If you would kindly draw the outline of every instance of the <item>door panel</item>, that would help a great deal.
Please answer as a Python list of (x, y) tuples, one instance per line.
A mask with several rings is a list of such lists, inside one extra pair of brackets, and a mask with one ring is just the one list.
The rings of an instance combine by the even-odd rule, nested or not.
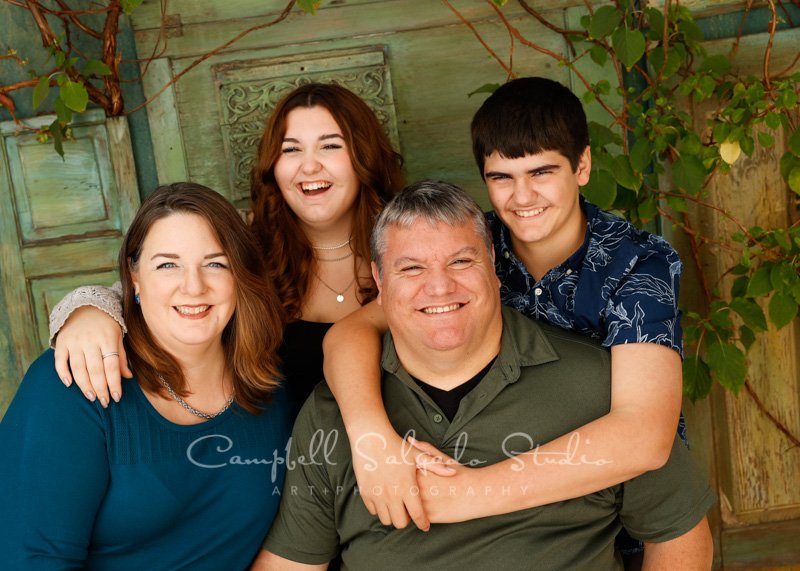
[[(110, 284), (117, 280), (117, 256), (122, 237), (139, 205), (139, 195), (131, 159), (132, 153), (125, 119), (107, 120), (101, 111), (90, 111), (79, 117), (73, 130), (75, 140), (64, 142), (65, 159), (55, 153), (52, 145), (39, 143), (31, 131), (18, 132), (14, 122), (1, 123), (2, 157), (0, 164), (0, 270), (9, 318), (7, 329), (11, 340), (13, 361), (4, 365), (8, 371), (0, 381), (0, 412), (4, 411), (24, 371), (48, 344), (48, 313), (65, 293), (80, 285), (101, 283)], [(30, 126), (48, 125), (53, 117), (39, 117), (26, 122)]]

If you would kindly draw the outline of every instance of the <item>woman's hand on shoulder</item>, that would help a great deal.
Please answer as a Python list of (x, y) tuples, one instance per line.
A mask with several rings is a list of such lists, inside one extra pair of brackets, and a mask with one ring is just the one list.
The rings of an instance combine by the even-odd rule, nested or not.
[(111, 399), (118, 402), (122, 395), (121, 376), (132, 377), (122, 340), (122, 330), (114, 319), (102, 311), (92, 306), (84, 306), (73, 312), (57, 335), (55, 342), (55, 367), (59, 377), (67, 387), (74, 381), (90, 402), (98, 399), (105, 408)]

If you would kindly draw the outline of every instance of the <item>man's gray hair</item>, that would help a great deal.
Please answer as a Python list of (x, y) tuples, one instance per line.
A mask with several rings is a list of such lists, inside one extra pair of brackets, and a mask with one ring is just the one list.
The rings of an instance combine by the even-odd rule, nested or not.
[(378, 217), (372, 231), (370, 242), (372, 257), (377, 266), (379, 275), (383, 275), (382, 259), (386, 249), (386, 230), (393, 225), (406, 229), (421, 219), (426, 221), (432, 226), (442, 222), (450, 226), (456, 226), (471, 220), (476, 232), (483, 241), (489, 253), (493, 251), (492, 237), (482, 209), (472, 197), (460, 187), (444, 182), (424, 180), (412, 184), (406, 187), (389, 202)]

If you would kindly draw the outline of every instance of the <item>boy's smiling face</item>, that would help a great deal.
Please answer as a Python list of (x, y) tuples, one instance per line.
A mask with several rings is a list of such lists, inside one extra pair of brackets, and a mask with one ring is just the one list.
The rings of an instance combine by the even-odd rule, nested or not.
[(556, 151), (546, 151), (517, 158), (505, 158), (495, 151), (485, 159), (484, 175), (490, 200), (496, 213), (511, 232), (515, 251), (532, 249), (563, 253), (565, 259), (582, 244), (584, 218), (579, 203), (579, 188), (588, 182), (591, 168), (591, 155), (588, 146), (581, 155), (577, 169), (573, 171), (568, 158)]

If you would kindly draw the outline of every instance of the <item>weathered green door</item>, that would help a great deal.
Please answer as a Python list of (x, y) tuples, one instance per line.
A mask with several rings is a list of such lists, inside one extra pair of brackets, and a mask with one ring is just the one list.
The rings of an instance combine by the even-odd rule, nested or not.
[[(2, 142), (0, 160), (0, 273), (8, 320), (0, 331), (0, 354), (10, 356), (0, 362), (0, 415), (4, 412), (25, 370), (47, 345), (49, 311), (65, 293), (80, 285), (95, 283), (112, 283), (117, 280), (116, 260), (121, 238), (139, 204), (132, 153), (125, 119), (107, 120), (102, 112), (94, 111), (83, 114), (74, 127), (74, 141), (64, 142), (65, 156), (63, 161), (50, 144), (39, 144), (33, 131), (20, 131), (14, 121), (0, 124)], [(25, 122), (30, 126), (48, 125), (53, 117), (39, 117)]]

